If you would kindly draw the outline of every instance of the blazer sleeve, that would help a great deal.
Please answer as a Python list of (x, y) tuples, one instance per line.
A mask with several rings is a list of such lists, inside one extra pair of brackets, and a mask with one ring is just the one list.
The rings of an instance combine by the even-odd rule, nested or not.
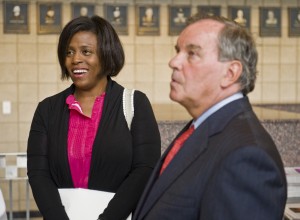
[(46, 101), (40, 102), (34, 114), (31, 126), (28, 140), (27, 153), (28, 161), (27, 159), (28, 172), (28, 176), (29, 180), (36, 203), (44, 218), (48, 220), (67, 220), (69, 219), (67, 215), (61, 202), (57, 187), (53, 181), (51, 177), (48, 159), (47, 132), (47, 128), (49, 116), (48, 114), (49, 102)]
[(283, 216), (286, 199), (286, 183), (285, 178), (272, 158), (260, 147), (243, 147), (231, 153), (225, 160), (220, 169), (216, 171), (213, 183), (206, 194), (210, 202), (204, 203), (201, 212), (200, 219), (221, 220), (264, 220), (268, 219), (277, 220), (282, 220)]
[(103, 219), (113, 220), (122, 219), (121, 216), (126, 216), (134, 210), (140, 197), (156, 163), (160, 157), (161, 151), (161, 144), (160, 135), (157, 122), (154, 115), (151, 105), (145, 94), (139, 91), (135, 91), (134, 98), (134, 115), (131, 127), (133, 155), (132, 167), (128, 176), (118, 189), (114, 197), (110, 202), (108, 206), (100, 216)]

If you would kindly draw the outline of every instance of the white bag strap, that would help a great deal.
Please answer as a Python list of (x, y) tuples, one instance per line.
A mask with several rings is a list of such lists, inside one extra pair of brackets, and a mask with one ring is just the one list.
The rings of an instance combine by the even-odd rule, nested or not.
[(124, 114), (129, 130), (131, 129), (131, 123), (134, 116), (134, 91), (136, 90), (132, 89), (124, 88), (123, 95), (123, 110)]

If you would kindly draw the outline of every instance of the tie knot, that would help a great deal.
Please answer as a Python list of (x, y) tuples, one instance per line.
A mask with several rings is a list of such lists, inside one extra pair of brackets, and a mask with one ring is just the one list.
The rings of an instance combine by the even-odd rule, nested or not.
[(191, 125), (188, 129), (187, 131), (192, 133), (195, 129), (194, 126), (195, 125)]
[(181, 143), (185, 142), (188, 137), (192, 134), (194, 130), (194, 126), (192, 125), (193, 126), (189, 127), (186, 131), (181, 134), (181, 135), (176, 141)]

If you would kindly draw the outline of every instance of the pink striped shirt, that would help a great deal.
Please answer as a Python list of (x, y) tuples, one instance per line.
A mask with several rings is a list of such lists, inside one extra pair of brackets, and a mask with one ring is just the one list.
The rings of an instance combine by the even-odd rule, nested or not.
[(70, 110), (69, 126), (68, 135), (68, 158), (72, 177), (73, 183), (75, 188), (88, 188), (88, 182), (91, 159), (92, 153), (92, 149), (97, 130), (101, 119), (105, 93), (97, 97), (94, 103), (92, 111), (91, 118), (84, 115), (81, 109), (79, 102), (76, 101), (74, 95), (69, 95), (66, 100)]

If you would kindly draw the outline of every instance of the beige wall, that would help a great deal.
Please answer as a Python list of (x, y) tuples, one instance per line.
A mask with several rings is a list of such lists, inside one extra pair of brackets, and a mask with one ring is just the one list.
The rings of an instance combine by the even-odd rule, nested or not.
[[(221, 5), (221, 15), (227, 16), (227, 5), (246, 5), (251, 6), (251, 30), (256, 38), (259, 54), (259, 75), (255, 91), (249, 95), (252, 103), (300, 103), (300, 67), (299, 63), (300, 57), (300, 38), (291, 38), (287, 36), (287, 7), (300, 6), (300, 1), (296, 0), (214, 0), (208, 1), (202, 0), (175, 0), (139, 1), (129, 0), (109, 1), (81, 0), (80, 2), (96, 3), (96, 14), (103, 15), (103, 3), (129, 3), (129, 36), (120, 36), (126, 52), (126, 65), (116, 80), (125, 86), (141, 90), (146, 93), (153, 105), (175, 105), (168, 98), (170, 76), (171, 72), (167, 64), (174, 53), (174, 45), (177, 37), (168, 36), (168, 4), (191, 4), (194, 13), (198, 4), (211, 5)], [(1, 0), (0, 11), (0, 64), (1, 68), (0, 77), (0, 106), (5, 99), (12, 102), (12, 113), (8, 115), (2, 114), (2, 107), (0, 113), (0, 152), (11, 152), (26, 151), (26, 144), (30, 123), (37, 103), (44, 98), (64, 89), (70, 83), (59, 81), (60, 70), (57, 60), (56, 51), (58, 35), (37, 35), (37, 27), (36, 0), (29, 0), (30, 26), (30, 34), (3, 34), (3, 1)], [(160, 36), (135, 36), (135, 13), (134, 6), (139, 3), (152, 3), (161, 5), (161, 32)], [(259, 37), (259, 6), (278, 6), (282, 8), (282, 37)], [(63, 1), (63, 24), (67, 23), (71, 16), (70, 3), (77, 1)]]

